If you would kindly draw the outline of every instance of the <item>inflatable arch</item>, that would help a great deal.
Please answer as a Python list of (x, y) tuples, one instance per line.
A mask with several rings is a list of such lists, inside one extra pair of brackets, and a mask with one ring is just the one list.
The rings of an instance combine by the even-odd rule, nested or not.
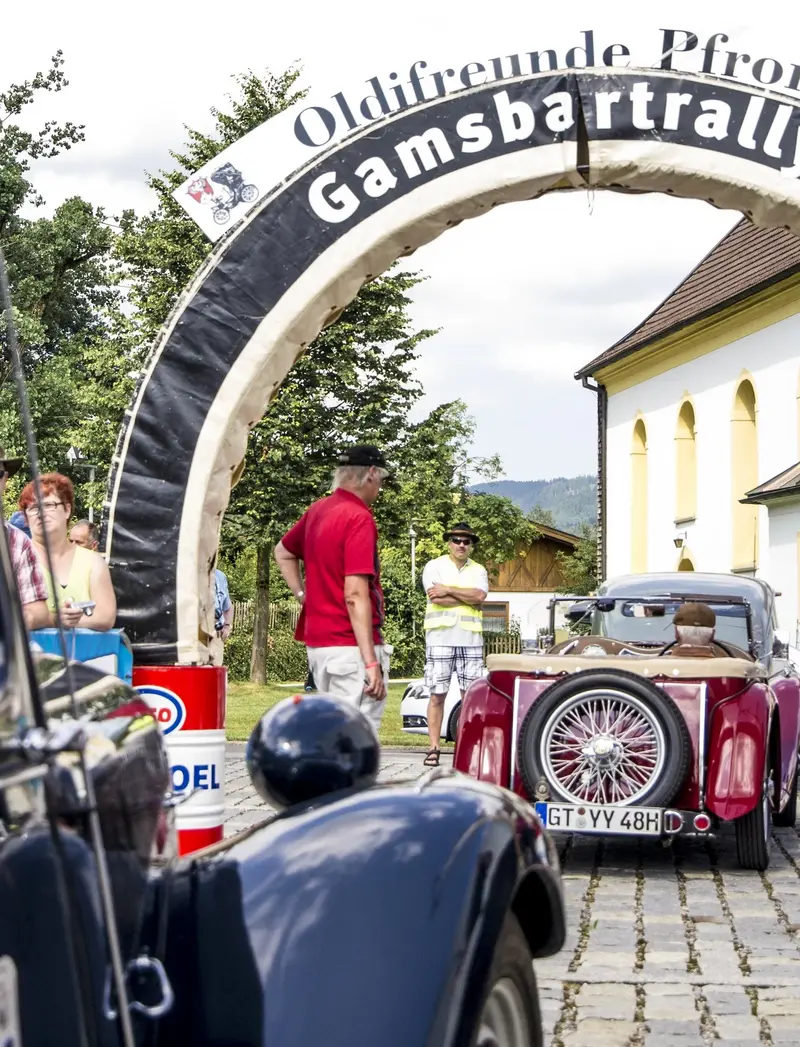
[[(498, 81), (417, 105), (372, 124), (317, 156), (255, 205), (218, 245), (179, 301), (156, 346), (126, 418), (110, 478), (106, 514), (107, 550), (119, 598), (120, 622), (132, 639), (138, 663), (191, 664), (218, 660), (219, 646), (213, 635), (213, 572), (221, 522), (233, 479), (243, 459), (248, 434), (293, 363), (326, 324), (332, 321), (365, 283), (448, 228), (506, 202), (529, 200), (551, 191), (599, 188), (633, 192), (663, 192), (741, 211), (758, 224), (800, 230), (800, 102), (766, 89), (717, 78), (660, 71), (610, 68), (541, 73)], [(546, 254), (546, 242), (530, 248)]]

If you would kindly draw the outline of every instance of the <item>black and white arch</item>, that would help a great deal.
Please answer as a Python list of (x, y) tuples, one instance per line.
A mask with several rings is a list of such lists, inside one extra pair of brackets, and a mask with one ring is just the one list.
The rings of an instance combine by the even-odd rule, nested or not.
[[(800, 104), (769, 91), (717, 79), (652, 71), (598, 69), (539, 74), (498, 82), (431, 101), (375, 123), (321, 155), (262, 200), (218, 246), (181, 298), (154, 351), (122, 431), (110, 483), (107, 510), (107, 541), (122, 623), (133, 641), (139, 663), (204, 663), (214, 655), (212, 569), (232, 477), (244, 457), (247, 436), (293, 363), (322, 328), (353, 298), (362, 284), (380, 274), (399, 257), (438, 237), (449, 227), (504, 203), (531, 199), (551, 191), (592, 187), (668, 193), (742, 211), (758, 224), (800, 229)], [(535, 243), (530, 250), (546, 254), (547, 243)]]

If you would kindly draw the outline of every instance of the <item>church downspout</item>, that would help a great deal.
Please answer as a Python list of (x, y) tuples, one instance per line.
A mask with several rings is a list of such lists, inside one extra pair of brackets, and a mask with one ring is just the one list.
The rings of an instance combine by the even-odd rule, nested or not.
[(587, 375), (581, 378), (582, 386), (597, 395), (597, 572), (598, 584), (606, 579), (606, 552), (607, 548), (606, 529), (606, 441), (607, 419), (607, 391), (604, 385), (591, 383)]

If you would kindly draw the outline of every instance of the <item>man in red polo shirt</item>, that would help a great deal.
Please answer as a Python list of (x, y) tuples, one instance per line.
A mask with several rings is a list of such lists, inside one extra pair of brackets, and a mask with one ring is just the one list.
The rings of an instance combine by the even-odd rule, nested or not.
[[(378, 729), (385, 705), (390, 648), (384, 645), (381, 634), (384, 603), (379, 578), (376, 525), (370, 507), (375, 501), (388, 472), (382, 453), (372, 445), (355, 445), (341, 454), (333, 479), (333, 493), (313, 504), (275, 547), (275, 557), (283, 578), (302, 605), (295, 637), (307, 645), (309, 664), (318, 690), (360, 706)], [(305, 569), (305, 586), (300, 571), (301, 559)]]

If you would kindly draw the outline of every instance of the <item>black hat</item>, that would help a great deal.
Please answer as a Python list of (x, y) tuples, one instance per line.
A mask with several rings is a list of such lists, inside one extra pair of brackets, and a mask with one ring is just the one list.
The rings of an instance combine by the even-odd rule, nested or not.
[(470, 538), (475, 545), (479, 542), (479, 537), (468, 524), (462, 521), (454, 525), (443, 533), (446, 541), (455, 536)]
[(0, 445), (0, 466), (5, 472), (9, 478), (14, 476), (19, 470), (23, 463), (22, 457), (12, 458), (6, 458), (4, 448)]
[(340, 467), (346, 466), (377, 467), (386, 469), (387, 465), (383, 455), (375, 445), (354, 445), (342, 451), (337, 462)]

